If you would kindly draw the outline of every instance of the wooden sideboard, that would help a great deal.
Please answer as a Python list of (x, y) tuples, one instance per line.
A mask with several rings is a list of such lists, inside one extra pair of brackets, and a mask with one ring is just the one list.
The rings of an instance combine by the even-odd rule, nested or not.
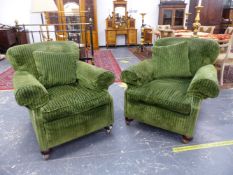
[(110, 14), (106, 20), (106, 28), (105, 32), (106, 36), (106, 45), (107, 47), (111, 45), (116, 46), (117, 42), (117, 36), (120, 35), (125, 35), (125, 44), (128, 45), (136, 45), (137, 43), (137, 30), (135, 27), (135, 19), (128, 15), (127, 8), (127, 1), (123, 0), (117, 0), (113, 1), (113, 8), (112, 17)]
[(117, 36), (120, 35), (125, 35), (125, 41), (126, 45), (136, 45), (137, 43), (137, 29), (107, 29), (106, 31), (105, 29), (106, 39), (106, 44), (107, 48), (109, 46), (116, 46), (117, 42)]
[(27, 32), (23, 31), (18, 31), (14, 28), (0, 28), (0, 52), (4, 53), (5, 52), (6, 52), (8, 48), (15, 45), (26, 44), (28, 43), (28, 37), (29, 39)]

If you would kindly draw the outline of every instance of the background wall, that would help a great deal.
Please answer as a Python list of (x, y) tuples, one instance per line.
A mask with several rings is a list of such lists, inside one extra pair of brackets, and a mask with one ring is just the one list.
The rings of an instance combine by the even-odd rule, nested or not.
[[(41, 23), (41, 19), (39, 14), (31, 14), (31, 0), (1, 0), (0, 9), (0, 23), (14, 25), (14, 21), (17, 19), (20, 24), (26, 24), (31, 23), (36, 24)], [(145, 24), (149, 24), (152, 28), (156, 28), (158, 23), (159, 7), (160, 0), (128, 0), (128, 11), (133, 11), (137, 13), (130, 13), (136, 20), (136, 27), (138, 30), (138, 43), (140, 40), (140, 35), (141, 17), (140, 13), (143, 12), (148, 13), (145, 17)], [(105, 46), (105, 20), (109, 14), (113, 11), (113, 0), (97, 0), (97, 10), (98, 26), (98, 30), (99, 46)], [(117, 40), (117, 44), (121, 45), (125, 45), (125, 40), (124, 36), (118, 36)], [(184, 0), (187, 4), (186, 10), (188, 11), (189, 7), (189, 0)]]
[[(159, 6), (160, 0), (127, 0), (127, 7), (128, 11), (132, 11), (130, 10), (136, 11), (136, 13), (131, 13), (131, 17), (132, 15), (136, 20), (136, 27), (138, 30), (137, 35), (138, 33), (138, 44), (140, 41), (140, 33), (141, 21), (142, 21), (140, 13), (145, 12), (143, 13), (147, 13), (145, 17), (145, 24), (149, 25), (153, 28), (156, 28), (158, 24), (159, 12)], [(97, 11), (98, 25), (98, 29), (99, 45), (101, 46), (105, 46), (105, 39), (106, 41), (105, 34), (105, 30), (106, 26), (105, 24), (105, 20), (109, 14), (113, 11), (113, 0), (97, 0)], [(123, 36), (118, 36), (117, 39), (117, 44), (120, 45), (124, 45), (125, 43), (125, 37)], [(190, 0), (185, 0), (185, 3), (187, 3), (186, 10), (188, 12)]]
[(11, 25), (15, 25), (14, 21), (17, 20), (18, 20), (20, 24), (37, 23), (41, 22), (39, 14), (32, 14), (31, 11), (31, 0), (1, 0), (0, 5), (0, 23)]

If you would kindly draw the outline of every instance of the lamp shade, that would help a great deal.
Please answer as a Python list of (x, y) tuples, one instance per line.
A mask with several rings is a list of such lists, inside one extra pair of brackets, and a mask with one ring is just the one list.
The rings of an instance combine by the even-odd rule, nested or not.
[(54, 1), (55, 0), (32, 0), (32, 7), (31, 9), (32, 13), (50, 12), (54, 11), (58, 11), (58, 9)]

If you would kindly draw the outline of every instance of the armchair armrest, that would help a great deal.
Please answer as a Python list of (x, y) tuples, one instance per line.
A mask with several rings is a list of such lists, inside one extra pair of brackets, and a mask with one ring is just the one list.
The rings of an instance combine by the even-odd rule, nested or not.
[(154, 78), (154, 69), (153, 62), (150, 58), (150, 60), (145, 60), (136, 65), (131, 66), (126, 70), (125, 70), (122, 72), (121, 77), (122, 81), (128, 84), (128, 85), (139, 86), (143, 85), (144, 83), (152, 81)]
[(26, 106), (32, 109), (38, 108), (42, 106), (47, 103), (49, 99), (49, 95), (46, 89), (45, 88), (33, 75), (26, 71), (16, 71), (13, 78), (13, 82), (15, 90), (15, 92), (14, 90), (16, 100), (19, 105)]
[(219, 93), (219, 89), (217, 77), (217, 72), (214, 66), (212, 65), (208, 65), (201, 67), (196, 73), (189, 86), (187, 94), (195, 96), (202, 98), (206, 98), (210, 97), (212, 98), (217, 97)]
[(76, 75), (80, 85), (90, 89), (107, 89), (114, 81), (115, 77), (113, 73), (109, 71), (91, 65), (84, 62), (78, 61), (77, 66)]

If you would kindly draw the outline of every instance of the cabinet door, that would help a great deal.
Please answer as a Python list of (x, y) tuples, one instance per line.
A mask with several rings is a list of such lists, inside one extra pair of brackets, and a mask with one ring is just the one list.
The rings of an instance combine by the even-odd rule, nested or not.
[(163, 9), (162, 18), (163, 24), (161, 25), (172, 25), (172, 21), (173, 11), (172, 9)]
[(116, 45), (116, 31), (110, 30), (106, 30), (106, 42), (107, 46), (110, 45)]
[(182, 27), (184, 22), (184, 9), (175, 9), (174, 12), (175, 13), (174, 18), (174, 26), (177, 26)]
[(137, 30), (135, 29), (131, 29), (133, 30), (128, 30), (128, 43), (126, 44), (130, 45), (133, 44), (137, 44)]

